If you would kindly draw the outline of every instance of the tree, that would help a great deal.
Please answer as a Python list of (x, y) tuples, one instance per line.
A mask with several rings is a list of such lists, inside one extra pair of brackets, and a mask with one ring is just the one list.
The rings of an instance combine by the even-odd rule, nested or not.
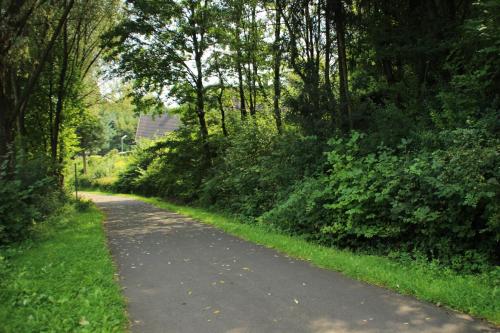
[[(347, 64), (345, 33), (345, 17), (344, 8), (341, 0), (327, 0), (328, 2), (327, 6), (328, 10), (333, 10), (336, 32), (339, 68), (340, 94), (340, 98), (341, 110), (343, 114), (347, 114), (349, 126), (349, 130), (353, 130), (352, 110), (349, 93), (348, 73)], [(331, 17), (329, 13), (327, 17)]]
[[(0, 162), (2, 187), (14, 189), (23, 196), (8, 192), (2, 199), (6, 206), (17, 207), (30, 213), (20, 214), (14, 213), (8, 219), (0, 218), (0, 230), (7, 230), (7, 235), (0, 235), (1, 241), (25, 235), (31, 223), (45, 218), (63, 196), (64, 177), (63, 166), (78, 145), (75, 132), (80, 120), (79, 114), (93, 102), (93, 92), (97, 87), (96, 65), (102, 52), (101, 34), (114, 23), (117, 1), (112, 0), (103, 2), (95, 0), (64, 0), (44, 1), (37, 0), (15, 1), (0, 1)], [(25, 220), (20, 223), (19, 216)]]
[(274, 115), (278, 132), (281, 133), (282, 129), (282, 122), (280, 105), (281, 89), (280, 77), (281, 61), (281, 9), (281, 0), (275, 0), (275, 9), (274, 36), (273, 53), (274, 61), (273, 65), (274, 77), (273, 79), (274, 95), (273, 101)]
[[(16, 136), (26, 134), (25, 121), (26, 110), (31, 96), (60, 34), (64, 27), (75, 0), (64, 1), (49, 3), (34, 1), (1, 1), (1, 8), (0, 63), (0, 159), (5, 159), (7, 153), (14, 143)], [(36, 29), (39, 23), (46, 26), (45, 30)], [(54, 13), (52, 17), (45, 13)], [(37, 43), (40, 38), (43, 43)], [(26, 52), (27, 48), (31, 52)]]
[(287, 37), (283, 39), (285, 41), (286, 56), (291, 68), (300, 81), (299, 93), (291, 102), (292, 110), (298, 122), (310, 133), (317, 133), (319, 128), (324, 128), (328, 132), (324, 120), (331, 113), (327, 108), (331, 105), (326, 100), (321, 88), (322, 84), (320, 72), (324, 56), (324, 30), (325, 21), (323, 8), (325, 3), (321, 0), (309, 0), (311, 1), (294, 2), (280, 5), (282, 17), (286, 27)]
[(112, 56), (118, 57), (118, 72), (134, 82), (134, 93), (140, 98), (153, 95), (151, 102), (157, 105), (163, 104), (162, 97), (167, 96), (181, 99), (185, 94), (175, 96), (181, 86), (186, 82), (195, 96), (194, 103), (199, 125), (199, 133), (208, 162), (211, 156), (208, 140), (208, 131), (205, 116), (205, 96), (204, 85), (206, 65), (206, 52), (210, 43), (209, 29), (213, 23), (211, 2), (207, 0), (203, 1), (185, 0), (163, 2), (157, 1), (134, 0), (128, 2), (126, 19), (117, 27), (112, 35), (115, 40), (110, 44), (114, 49)]
[(83, 173), (87, 175), (87, 162), (86, 157), (88, 152), (99, 150), (102, 146), (104, 142), (104, 129), (102, 125), (97, 116), (88, 113), (82, 115), (80, 120), (76, 129), (76, 133), (79, 139), (79, 144), (83, 161)]

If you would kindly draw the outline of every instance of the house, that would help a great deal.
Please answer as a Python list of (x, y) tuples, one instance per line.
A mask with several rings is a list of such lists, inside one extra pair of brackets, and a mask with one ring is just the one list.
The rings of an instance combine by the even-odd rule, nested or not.
[(153, 139), (161, 137), (168, 133), (173, 131), (179, 128), (180, 124), (180, 120), (178, 115), (171, 115), (166, 113), (159, 115), (140, 115), (138, 122), (135, 138), (136, 143), (137, 142), (145, 138), (149, 139)]

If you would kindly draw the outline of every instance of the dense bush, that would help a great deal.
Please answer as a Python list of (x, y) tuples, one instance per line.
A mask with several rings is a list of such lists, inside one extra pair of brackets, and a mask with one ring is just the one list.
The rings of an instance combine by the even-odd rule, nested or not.
[(321, 164), (322, 154), (322, 144), (315, 136), (303, 136), (296, 130), (291, 129), (284, 131), (283, 135), (278, 135), (272, 123), (262, 123), (241, 124), (233, 129), (238, 135), (224, 138), (219, 146), (218, 157), (215, 161), (209, 176), (202, 186), (200, 196), (200, 203), (206, 206), (213, 206), (218, 209), (245, 216), (254, 217), (258, 216), (272, 208), (278, 201), (284, 198), (293, 184), (312, 172)]
[(363, 153), (361, 147), (363, 136), (355, 132), (350, 139), (330, 139), (330, 150), (327, 154), (327, 172), (305, 180), (296, 187), (289, 197), (259, 219), (263, 222), (272, 224), (286, 231), (308, 235), (325, 243), (354, 248), (371, 248), (385, 251), (398, 250), (420, 253), (430, 258), (438, 259), (459, 269), (468, 268), (477, 269), (476, 265), (498, 260), (500, 233), (500, 140), (480, 127), (441, 132), (433, 139), (440, 148), (411, 150), (412, 142), (405, 141), (395, 150), (380, 146), (375, 153)]
[(130, 163), (125, 171), (121, 173), (114, 187), (118, 192), (139, 193), (147, 195), (158, 195), (184, 201), (192, 201), (196, 199), (204, 176), (208, 169), (204, 167), (203, 157), (198, 139), (191, 133), (185, 129), (170, 134), (163, 140), (147, 144), (143, 147), (139, 147), (133, 152)]
[(210, 146), (213, 156), (211, 168), (206, 166), (199, 142), (187, 127), (173, 133), (163, 139), (134, 151), (131, 162), (125, 172), (121, 173), (113, 188), (120, 192), (133, 192), (148, 195), (157, 195), (187, 202), (195, 202), (245, 216), (258, 216), (272, 207), (288, 190), (291, 185), (320, 164), (317, 158), (321, 156), (321, 145), (315, 137), (303, 137), (296, 131), (289, 131), (279, 136), (274, 127), (263, 123), (254, 123), (242, 124), (234, 123), (231, 128), (240, 135), (227, 137), (216, 137), (211, 141)]
[(28, 161), (19, 161), (14, 171), (9, 172), (9, 168), (6, 163), (0, 166), (0, 244), (3, 244), (19, 240), (27, 236), (32, 225), (45, 219), (56, 211), (66, 199), (65, 193), (61, 191), (55, 177), (45, 176), (48, 174), (45, 168), (46, 164), (44, 160), (36, 159)]

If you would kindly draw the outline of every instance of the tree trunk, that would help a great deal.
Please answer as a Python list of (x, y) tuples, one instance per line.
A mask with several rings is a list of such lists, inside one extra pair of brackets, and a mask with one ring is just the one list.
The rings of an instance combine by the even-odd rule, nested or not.
[(217, 75), (219, 80), (219, 94), (217, 95), (217, 99), (221, 116), (221, 128), (224, 136), (228, 137), (228, 134), (225, 121), (225, 112), (223, 102), (224, 91), (225, 89), (223, 76), (220, 65), (218, 56), (216, 53), (215, 60), (215, 67), (217, 71)]
[(204, 91), (202, 78), (201, 61), (201, 56), (197, 55), (196, 58), (197, 75), (196, 86), (196, 110), (199, 121), (200, 129), (200, 133), (203, 140), (205, 143), (208, 139), (208, 132), (205, 118), (204, 105)]
[(253, 106), (250, 111), (251, 116), (256, 116), (257, 100), (257, 86), (256, 84), (258, 72), (257, 63), (257, 34), (256, 11), (256, 3), (254, 3), (252, 8), (251, 21), (251, 36), (250, 34), (252, 47), (251, 50), (251, 65), (252, 69), (251, 78), (251, 91), (253, 102)]
[(387, 59), (388, 58), (383, 58), (381, 61), (383, 69), (384, 74), (389, 85), (393, 85), (396, 82), (393, 71), (392, 66), (391, 60)]
[(19, 70), (10, 64), (4, 62), (5, 57), (8, 57), (8, 52), (10, 48), (15, 42), (25, 31), (25, 26), (35, 10), (37, 2), (33, 2), (30, 8), (21, 15), (20, 11), (24, 2), (20, 1), (13, 2), (7, 11), (2, 15), (6, 20), (6, 35), (2, 35), (2, 43), (0, 47), (0, 149), (0, 161), (4, 159), (9, 159), (9, 164), (13, 169), (14, 163), (13, 157), (8, 157), (8, 153), (13, 147), (16, 136), (16, 128), (24, 131), (24, 125), (25, 113), (29, 99), (47, 60), (59, 35), (73, 5), (75, 0), (69, 0), (48, 42), (38, 59), (33, 59), (32, 63), (35, 65), (25, 84), (21, 90), (20, 83), (26, 78), (19, 78), (17, 74)]
[(227, 137), (228, 135), (228, 134), (225, 122), (225, 112), (223, 104), (223, 94), (224, 90), (221, 85), (220, 91), (217, 97), (218, 102), (221, 115), (221, 126), (223, 134), (223, 135)]
[(274, 100), (273, 98), (274, 115), (277, 129), (280, 134), (282, 133), (282, 127), (281, 110), (279, 105), (281, 93), (280, 77), (281, 57), (281, 51), (280, 47), (281, 39), (281, 7), (280, 0), (275, 0), (275, 30), (274, 32), (275, 36), (273, 48), (274, 48), (274, 78), (273, 82), (274, 88)]
[[(196, 112), (198, 117), (200, 129), (200, 135), (202, 140), (203, 148), (205, 152), (205, 156), (209, 165), (211, 160), (211, 155), (209, 146), (208, 141), (208, 131), (206, 122), (205, 118), (204, 103), (204, 90), (203, 81), (202, 60), (203, 50), (197, 35), (195, 31), (192, 36), (194, 50), (196, 69)], [(201, 38), (203, 43), (203, 35)], [(193, 13), (194, 15), (194, 8)]]
[(352, 111), (349, 94), (348, 81), (348, 74), (346, 54), (345, 33), (345, 14), (341, 0), (328, 0), (329, 2), (333, 2), (333, 7), (335, 22), (337, 40), (338, 56), (339, 68), (340, 98), (341, 110), (344, 115), (347, 114), (349, 125), (349, 129), (353, 130)]
[(72, 8), (74, 4), (75, 0), (69, 0), (69, 2), (64, 5), (65, 9), (51, 38), (49, 42), (37, 64), (37, 65), (29, 79), (27, 84), (23, 92), (20, 100), (17, 104), (17, 110), (18, 117), (22, 117), (24, 122), (24, 116), (29, 100), (29, 98), (38, 80), (46, 62), (49, 58), (49, 56), (62, 29), (66, 29), (67, 32), (67, 19)]
[(58, 161), (57, 157), (58, 153), (59, 136), (62, 120), (62, 115), (64, 106), (64, 102), (66, 91), (65, 87), (66, 79), (66, 75), (68, 67), (68, 59), (69, 55), (68, 48), (68, 43), (67, 24), (65, 23), (63, 31), (63, 46), (61, 64), (61, 68), (59, 77), (57, 97), (57, 101), (55, 110), (55, 114), (53, 128), (53, 134), (51, 140), (51, 150), (52, 166), (54, 169), (56, 175), (58, 175), (60, 170)]
[(237, 8), (237, 15), (235, 19), (236, 29), (235, 28), (236, 51), (236, 68), (238, 76), (238, 82), (240, 102), (240, 106), (241, 118), (243, 119), (247, 116), (246, 105), (244, 88), (243, 75), (243, 71), (242, 64), (243, 58), (241, 50), (241, 39), (240, 35), (241, 31), (240, 29), (241, 21), (241, 8)]
[(243, 77), (241, 59), (241, 52), (239, 49), (237, 52), (237, 62), (238, 82), (239, 87), (240, 105), (241, 118), (243, 119), (246, 117), (247, 113), (246, 109), (245, 94), (243, 84)]
[(256, 84), (258, 72), (257, 69), (257, 65), (255, 57), (253, 60), (252, 58), (252, 65), (251, 86), (251, 91), (252, 95), (253, 105), (252, 110), (251, 108), (250, 113), (253, 117), (254, 116), (256, 115), (257, 105), (257, 84)]
[(82, 151), (83, 170), (83, 174), (86, 175), (87, 175), (87, 163), (86, 152), (84, 148)]
[(340, 128), (340, 114), (335, 113), (334, 100), (330, 75), (331, 57), (332, 40), (331, 31), (331, 24), (333, 20), (333, 14), (332, 1), (327, 1), (325, 5), (325, 57), (324, 74), (324, 78), (326, 94), (326, 101), (328, 110), (331, 114), (332, 118), (332, 123), (336, 128)]
[(249, 99), (249, 112), (251, 116), (255, 116), (255, 105), (253, 97), (254, 97), (253, 90), (252, 82), (253, 82), (251, 67), (251, 63), (248, 63), (246, 67), (246, 71), (247, 83), (249, 94), (248, 93)]
[(14, 106), (11, 99), (8, 95), (10, 94), (10, 80), (6, 77), (11, 76), (5, 71), (0, 78), (0, 162), (8, 159), (13, 162), (12, 158), (8, 156), (14, 142), (15, 134), (15, 121)]

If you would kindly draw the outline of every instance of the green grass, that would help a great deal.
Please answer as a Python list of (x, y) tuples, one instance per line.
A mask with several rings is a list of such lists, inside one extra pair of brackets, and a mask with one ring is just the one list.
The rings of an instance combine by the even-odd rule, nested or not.
[(0, 248), (0, 332), (126, 332), (127, 320), (125, 309), (125, 303), (118, 285), (115, 280), (115, 269), (107, 248), (102, 225), (103, 215), (93, 206), (82, 212), (77, 211), (71, 206), (66, 206), (62, 213), (47, 221), (36, 226), (32, 239), (6, 248)]
[(341, 272), (347, 276), (391, 289), (403, 294), (412, 295), (417, 298), (486, 319), (496, 324), (500, 324), (500, 267), (491, 273), (482, 275), (463, 275), (450, 270), (427, 263), (409, 261), (404, 263), (380, 256), (358, 254), (348, 251), (318, 245), (299, 238), (282, 234), (260, 225), (242, 223), (236, 219), (202, 209), (169, 203), (157, 198), (147, 198), (135, 195), (126, 195), (158, 207), (191, 217), (212, 225), (240, 238), (275, 249), (294, 257), (307, 260), (316, 266)]

